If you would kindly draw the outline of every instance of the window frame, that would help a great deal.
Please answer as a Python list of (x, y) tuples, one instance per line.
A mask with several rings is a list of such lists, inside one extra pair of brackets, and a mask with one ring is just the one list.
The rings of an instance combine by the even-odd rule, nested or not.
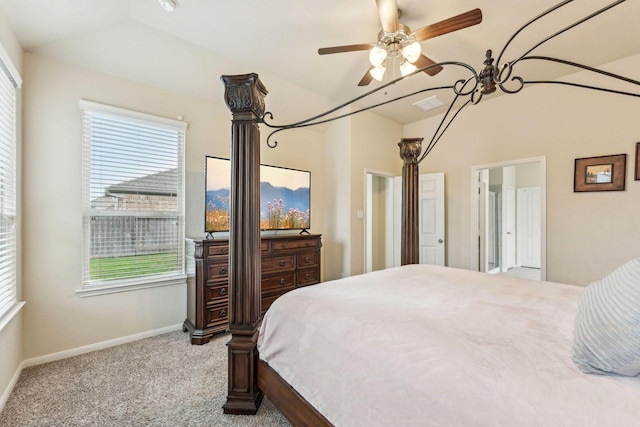
[(10, 178), (14, 193), (10, 201), (14, 205), (9, 208), (14, 211), (12, 229), (9, 237), (14, 240), (8, 256), (9, 263), (8, 267), (2, 264), (8, 259), (0, 259), (0, 268), (3, 272), (3, 278), (7, 276), (7, 271), (10, 278), (8, 284), (0, 285), (0, 293), (4, 307), (0, 307), (0, 332), (4, 329), (26, 303), (18, 300), (20, 291), (20, 255), (21, 235), (20, 184), (20, 166), (19, 117), (18, 104), (19, 90), (22, 85), (22, 79), (2, 44), (0, 42), (0, 74), (2, 79), (7, 79), (2, 84), (10, 88), (12, 99), (10, 100), (13, 111), (7, 113), (13, 118), (9, 124), (7, 143), (8, 155), (2, 158), (3, 162), (8, 160), (12, 165)]
[[(82, 217), (83, 225), (83, 237), (82, 288), (75, 292), (82, 297), (108, 294), (139, 289), (182, 284), (186, 283), (186, 278), (184, 254), (185, 222), (185, 156), (187, 123), (180, 120), (175, 120), (86, 100), (81, 100), (79, 104), (81, 113), (82, 127), (82, 163), (83, 171), (82, 175), (83, 209)], [(177, 270), (172, 272), (118, 279), (101, 280), (89, 279), (89, 269), (91, 245), (90, 241), (91, 235), (90, 220), (91, 216), (100, 216), (104, 217), (122, 215), (116, 211), (115, 215), (100, 213), (96, 215), (97, 210), (90, 208), (91, 140), (86, 131), (86, 118), (93, 113), (99, 115), (112, 117), (132, 123), (172, 130), (182, 135), (178, 139), (178, 184), (177, 207), (175, 214), (169, 217), (177, 217), (178, 223), (178, 235), (175, 243), (178, 250), (179, 265)], [(138, 217), (165, 217), (166, 212), (148, 211), (141, 211), (150, 213)]]

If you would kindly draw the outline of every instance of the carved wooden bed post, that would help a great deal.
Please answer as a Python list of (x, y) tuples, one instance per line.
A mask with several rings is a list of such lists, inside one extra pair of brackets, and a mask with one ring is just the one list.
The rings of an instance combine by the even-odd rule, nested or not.
[(260, 135), (258, 123), (264, 112), (264, 97), (268, 93), (256, 74), (245, 75), (221, 76), (225, 86), (225, 102), (233, 114), (231, 138), (231, 183), (229, 261), (229, 328), (232, 334), (231, 339), (228, 343), (228, 394), (224, 409), (226, 414), (256, 414), (264, 393), (257, 388), (256, 375), (258, 356), (256, 345), (260, 322), (261, 303), (260, 196)]
[(419, 205), (418, 194), (419, 176), (418, 158), (420, 155), (423, 138), (404, 138), (397, 144), (400, 148), (400, 157), (404, 162), (402, 170), (402, 200), (401, 249), (401, 265), (412, 264), (418, 264), (420, 260), (419, 247)]

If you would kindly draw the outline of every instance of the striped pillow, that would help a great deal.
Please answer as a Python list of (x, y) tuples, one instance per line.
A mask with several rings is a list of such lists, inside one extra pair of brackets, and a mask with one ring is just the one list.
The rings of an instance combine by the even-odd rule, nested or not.
[(579, 300), (574, 335), (573, 360), (584, 373), (614, 374), (633, 376), (640, 374), (640, 258), (636, 258), (623, 265), (602, 279), (588, 285)]

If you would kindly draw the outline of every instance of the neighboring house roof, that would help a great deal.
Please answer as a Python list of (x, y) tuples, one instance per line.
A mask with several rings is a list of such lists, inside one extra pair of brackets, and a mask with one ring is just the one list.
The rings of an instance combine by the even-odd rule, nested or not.
[(166, 196), (177, 196), (176, 189), (168, 189), (167, 183), (177, 182), (177, 168), (164, 171), (137, 178), (107, 187), (105, 191), (105, 196), (116, 194), (140, 194)]

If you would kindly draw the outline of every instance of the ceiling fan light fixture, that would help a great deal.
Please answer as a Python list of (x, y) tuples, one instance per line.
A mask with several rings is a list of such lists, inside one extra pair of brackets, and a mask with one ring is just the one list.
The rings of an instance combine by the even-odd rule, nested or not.
[(421, 54), (421, 46), (419, 42), (414, 40), (405, 45), (402, 49), (402, 55), (405, 59), (411, 63), (415, 63), (419, 58)]
[(173, 0), (159, 0), (159, 2), (161, 6), (164, 10), (168, 12), (172, 12), (174, 11), (176, 6), (176, 2)]
[(373, 68), (369, 71), (371, 75), (374, 79), (378, 81), (382, 81), (385, 72), (385, 68), (382, 64)]
[(369, 56), (370, 63), (375, 67), (381, 66), (385, 60), (387, 56), (387, 51), (379, 46), (375, 46), (370, 49)]
[(408, 61), (404, 61), (400, 66), (400, 70), (401, 74), (403, 77), (408, 75), (417, 70), (417, 68), (415, 65)]

